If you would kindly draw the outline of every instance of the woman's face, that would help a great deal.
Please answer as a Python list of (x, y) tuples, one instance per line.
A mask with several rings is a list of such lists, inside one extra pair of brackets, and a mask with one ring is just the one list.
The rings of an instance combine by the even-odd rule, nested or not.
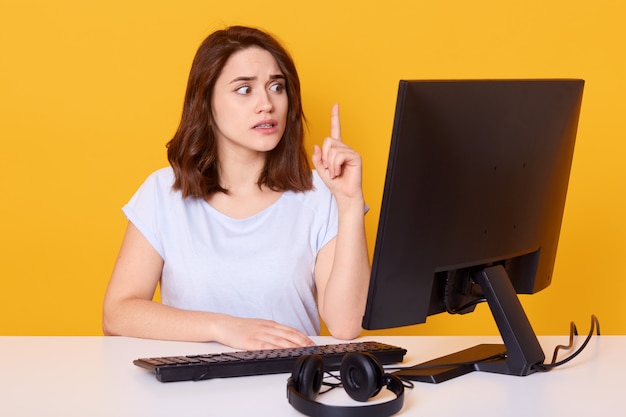
[(226, 148), (255, 153), (264, 153), (275, 148), (281, 139), (286, 127), (288, 107), (288, 98), (285, 86), (286, 80), (273, 56), (267, 51), (258, 47), (251, 47), (235, 53), (229, 58), (215, 84), (211, 102), (214, 123), (213, 127), (219, 150), (223, 152)]

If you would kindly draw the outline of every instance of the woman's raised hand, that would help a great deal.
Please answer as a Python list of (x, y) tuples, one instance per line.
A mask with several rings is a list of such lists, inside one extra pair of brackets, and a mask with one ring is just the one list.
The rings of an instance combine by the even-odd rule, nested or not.
[(316, 145), (314, 151), (312, 159), (314, 165), (318, 173), (324, 182), (329, 188), (337, 200), (358, 198), (362, 200), (362, 163), (360, 155), (353, 149), (342, 141), (338, 103), (332, 107), (330, 127), (330, 136), (325, 139), (321, 148)]

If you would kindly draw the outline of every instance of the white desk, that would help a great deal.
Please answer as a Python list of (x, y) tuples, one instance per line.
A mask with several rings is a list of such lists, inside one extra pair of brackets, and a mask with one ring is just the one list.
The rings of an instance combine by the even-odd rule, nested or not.
[[(117, 337), (0, 337), (0, 416), (172, 416), (302, 416), (286, 401), (286, 374), (185, 382), (159, 383), (151, 373), (132, 365), (134, 358), (145, 357), (206, 353), (231, 350), (217, 344), (181, 343)], [(517, 377), (476, 372), (436, 385), (422, 383), (407, 391), (403, 410), (397, 415), (426, 417), (519, 416), (568, 416), (625, 415), (623, 380), (626, 373), (626, 336), (601, 336), (593, 339), (583, 353), (567, 364), (551, 372)], [(413, 337), (402, 336), (367, 338), (408, 348), (405, 364), (415, 364), (480, 343), (499, 343), (498, 337)], [(336, 390), (319, 398), (323, 402), (338, 405), (356, 405), (343, 391)], [(567, 336), (539, 338), (549, 360), (555, 345), (567, 342)], [(338, 342), (330, 337), (320, 337), (315, 340), (321, 344)], [(384, 397), (373, 400), (383, 401)]]

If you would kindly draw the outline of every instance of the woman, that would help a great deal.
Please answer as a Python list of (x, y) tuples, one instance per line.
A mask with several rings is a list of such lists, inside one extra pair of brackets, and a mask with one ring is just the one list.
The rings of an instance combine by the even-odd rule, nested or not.
[[(331, 116), (331, 134), (320, 147), (316, 146), (312, 158), (315, 170), (310, 169), (303, 145), (304, 123), (298, 75), (291, 57), (275, 39), (261, 30), (243, 27), (233, 27), (213, 33), (201, 44), (191, 68), (180, 127), (168, 145), (170, 167), (154, 172), (123, 209), (129, 221), (104, 301), (103, 324), (104, 334), (187, 341), (215, 341), (240, 349), (284, 348), (314, 344), (308, 336), (318, 334), (320, 315), (333, 337), (352, 339), (360, 334), (370, 271), (364, 227), (364, 202), (361, 185), (361, 157), (341, 140), (338, 108), (334, 105)], [(162, 303), (151, 301), (160, 282)]]

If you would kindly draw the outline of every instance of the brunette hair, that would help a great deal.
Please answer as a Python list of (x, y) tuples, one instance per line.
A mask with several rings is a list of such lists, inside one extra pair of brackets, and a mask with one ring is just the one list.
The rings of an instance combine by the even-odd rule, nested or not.
[(206, 38), (200, 46), (193, 61), (189, 77), (180, 124), (174, 136), (167, 144), (167, 155), (175, 175), (173, 188), (182, 192), (183, 198), (189, 197), (206, 198), (216, 192), (229, 192), (220, 185), (217, 146), (212, 126), (211, 98), (215, 83), (227, 61), (233, 53), (252, 47), (259, 47), (272, 54), (285, 78), (288, 101), (287, 123), (283, 136), (277, 146), (267, 154), (265, 165), (258, 179), (259, 188), (264, 185), (275, 191), (304, 191), (312, 189), (312, 181), (311, 170), (304, 147), (304, 127), (305, 119), (302, 107), (299, 78), (293, 61), (288, 52), (269, 34), (258, 29), (239, 26), (234, 26), (213, 33)]

